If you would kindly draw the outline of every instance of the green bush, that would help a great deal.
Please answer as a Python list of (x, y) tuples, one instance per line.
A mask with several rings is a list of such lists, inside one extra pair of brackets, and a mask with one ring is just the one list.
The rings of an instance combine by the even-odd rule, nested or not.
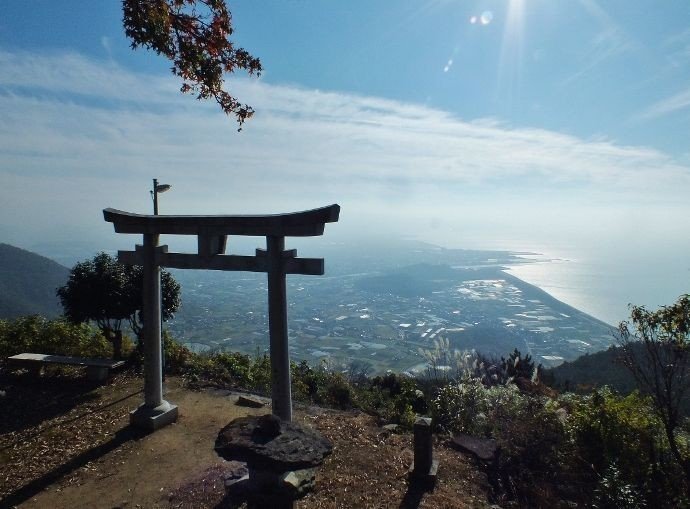
[[(529, 506), (548, 506), (548, 500), (562, 499), (591, 504), (598, 508), (683, 507), (688, 505), (683, 474), (671, 455), (661, 422), (655, 414), (648, 398), (635, 393), (622, 397), (605, 388), (586, 396), (567, 394), (556, 400), (522, 393), (514, 384), (487, 386), (478, 378), (465, 377), (458, 383), (452, 383), (440, 388), (432, 402), (432, 412), (436, 423), (441, 429), (451, 432), (462, 432), (495, 439), (501, 450), (496, 466), (495, 487), (501, 495)], [(583, 493), (568, 486), (587, 486), (591, 496), (583, 500)], [(678, 441), (687, 448), (687, 435), (681, 434)]]
[(245, 387), (249, 388), (254, 386), (252, 367), (253, 361), (249, 356), (240, 354), (235, 352), (224, 352), (215, 354), (211, 357), (212, 361), (226, 372), (228, 377), (236, 383)]
[[(72, 324), (63, 319), (49, 320), (37, 315), (24, 316), (11, 321), (0, 320), (0, 358), (4, 358), (24, 352), (60, 355), (69, 355), (89, 357), (112, 357), (112, 346), (97, 329), (86, 324)], [(131, 349), (131, 342), (126, 346)]]
[(568, 423), (569, 432), (578, 453), (586, 465), (590, 465), (590, 475), (596, 485), (596, 498), (599, 507), (636, 507), (630, 500), (642, 500), (642, 506), (667, 507), (679, 507), (687, 494), (683, 491), (684, 481), (682, 473), (672, 457), (661, 422), (655, 414), (649, 398), (636, 392), (624, 397), (618, 395), (606, 387), (586, 396), (563, 398), (571, 413)]
[(384, 376), (378, 376), (372, 379), (360, 397), (364, 409), (377, 414), (387, 421), (400, 424), (407, 428), (411, 427), (414, 422), (416, 414), (424, 414), (428, 411), (426, 399), (419, 388), (417, 380), (410, 377), (393, 373), (388, 373)]
[(607, 466), (606, 470), (602, 473), (597, 486), (594, 492), (593, 506), (599, 509), (609, 508), (614, 509), (638, 509), (646, 506), (643, 496), (630, 484), (626, 480), (621, 472), (618, 468), (615, 461)]
[(482, 436), (494, 436), (501, 433), (502, 428), (509, 427), (510, 421), (524, 417), (531, 402), (528, 396), (521, 394), (517, 386), (513, 384), (486, 386), (480, 378), (474, 377), (466, 377), (457, 383), (452, 383), (440, 388), (431, 405), (433, 417), (437, 426), (444, 430), (451, 432), (462, 432)]
[(291, 363), (291, 377), (293, 396), (296, 399), (309, 402), (319, 403), (323, 392), (323, 388), (326, 384), (326, 380), (329, 375), (329, 371), (324, 364), (314, 369), (305, 359), (299, 363)]
[(195, 354), (186, 347), (174, 340), (168, 331), (163, 331), (162, 337), (164, 346), (164, 369), (167, 374), (178, 375), (187, 373), (193, 364), (195, 359)]
[(344, 374), (333, 370), (324, 363), (317, 367), (310, 366), (305, 360), (298, 364), (294, 363), (291, 366), (293, 396), (297, 399), (317, 404), (343, 409), (347, 409), (357, 406), (355, 392), (355, 388)]
[[(433, 420), (439, 428), (448, 432), (460, 432), (496, 440), (501, 452), (494, 466), (492, 481), (496, 497), (516, 500), (526, 505), (549, 506), (550, 500), (544, 500), (543, 487), (553, 485), (553, 478), (562, 473), (561, 464), (568, 455), (567, 436), (557, 414), (557, 405), (547, 398), (522, 393), (514, 384), (487, 386), (479, 377), (464, 377), (459, 383), (452, 383), (440, 388), (431, 404)], [(555, 498), (565, 497), (564, 493)]]
[(251, 376), (252, 384), (250, 388), (257, 391), (265, 394), (269, 394), (271, 390), (271, 364), (269, 355), (265, 353), (260, 353), (257, 351), (251, 366)]
[(355, 401), (354, 390), (343, 374), (339, 373), (330, 373), (325, 378), (326, 382), (324, 386), (319, 388), (319, 398), (323, 404), (341, 409), (348, 409), (355, 406)]
[(291, 367), (293, 398), (321, 405), (344, 409), (357, 408), (380, 417), (385, 421), (397, 423), (410, 427), (414, 422), (415, 414), (426, 411), (426, 403), (418, 388), (416, 380), (402, 375), (389, 374), (371, 379), (360, 375), (353, 379), (346, 370), (341, 372), (324, 363), (316, 367), (311, 366), (305, 361), (293, 363)]
[(181, 374), (192, 384), (209, 384), (222, 387), (231, 387), (254, 391), (265, 394), (270, 392), (271, 383), (270, 358), (265, 354), (258, 354), (254, 357), (236, 352), (217, 352), (197, 354), (171, 340), (172, 345), (170, 350), (172, 358), (168, 361), (172, 364), (167, 370), (172, 373)]

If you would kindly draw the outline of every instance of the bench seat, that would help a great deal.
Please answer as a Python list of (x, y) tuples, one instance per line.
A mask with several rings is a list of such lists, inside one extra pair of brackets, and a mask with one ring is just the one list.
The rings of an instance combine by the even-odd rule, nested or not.
[(87, 368), (87, 376), (89, 380), (97, 381), (101, 382), (106, 380), (109, 374), (110, 370), (124, 366), (124, 361), (120, 360), (93, 358), (74, 357), (70, 356), (52, 355), (28, 353), (17, 354), (6, 359), (12, 364), (24, 367), (38, 367), (38, 372), (44, 364), (58, 364), (79, 366), (83, 366)]

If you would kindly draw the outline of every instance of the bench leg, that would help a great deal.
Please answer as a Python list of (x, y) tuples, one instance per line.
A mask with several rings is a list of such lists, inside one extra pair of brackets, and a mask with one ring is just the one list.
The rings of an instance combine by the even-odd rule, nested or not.
[(107, 380), (109, 371), (108, 367), (87, 366), (87, 379), (91, 381), (99, 382), (103, 382)]
[(32, 376), (39, 377), (44, 366), (40, 363), (28, 362), (23, 362), (17, 361), (8, 364), (9, 369), (15, 371), (13, 370), (23, 369), (27, 370), (28, 374)]

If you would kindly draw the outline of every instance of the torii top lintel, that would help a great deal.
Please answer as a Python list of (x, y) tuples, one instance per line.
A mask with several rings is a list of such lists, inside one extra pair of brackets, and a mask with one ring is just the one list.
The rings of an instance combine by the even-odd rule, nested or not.
[(237, 235), (246, 236), (268, 236), (277, 237), (296, 236), (300, 237), (323, 235), (325, 223), (338, 221), (340, 209), (340, 205), (334, 204), (329, 206), (306, 211), (282, 214), (266, 215), (150, 215), (136, 214), (109, 208), (103, 210), (105, 222), (113, 222), (116, 233), (143, 234), (159, 234), (213, 236)]

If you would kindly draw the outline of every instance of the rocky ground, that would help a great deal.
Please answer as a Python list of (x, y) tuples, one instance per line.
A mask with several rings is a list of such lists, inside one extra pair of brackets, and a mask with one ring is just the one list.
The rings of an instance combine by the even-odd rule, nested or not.
[[(118, 375), (106, 386), (89, 386), (80, 375), (63, 372), (49, 373), (36, 379), (27, 375), (0, 374), (0, 448), (0, 507), (109, 508), (212, 508), (225, 506), (223, 480), (234, 465), (219, 458), (213, 448), (218, 430), (238, 416), (267, 413), (267, 408), (255, 409), (236, 405), (237, 394), (214, 389), (189, 391), (181, 379), (168, 379), (166, 398), (179, 405), (180, 415), (177, 423), (149, 435), (143, 435), (128, 429), (128, 413), (142, 402), (142, 379), (126, 374)], [(357, 412), (342, 412), (319, 408), (297, 406), (295, 420), (317, 430), (334, 443), (333, 452), (317, 473), (317, 489), (298, 503), (301, 508), (388, 508), (399, 507), (456, 508), (489, 506), (485, 476), (476, 468), (473, 460), (448, 447), (442, 439), (434, 445), (441, 464), (434, 492), (427, 493), (408, 488), (407, 471), (412, 461), (412, 438), (410, 434), (397, 434), (380, 428), (373, 417)]]

